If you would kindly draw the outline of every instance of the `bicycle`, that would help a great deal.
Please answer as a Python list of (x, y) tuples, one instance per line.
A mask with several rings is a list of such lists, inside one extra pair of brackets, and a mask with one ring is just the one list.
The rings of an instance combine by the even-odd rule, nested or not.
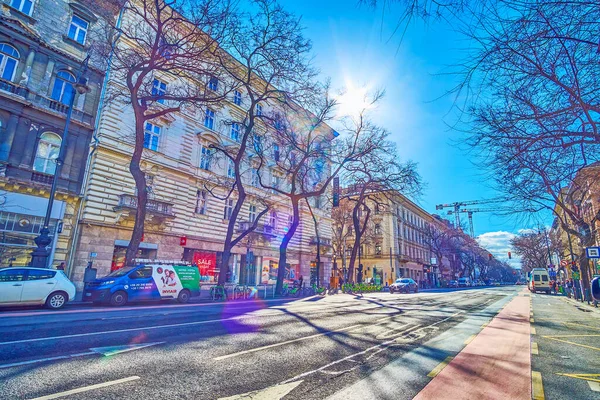
[(227, 295), (224, 286), (220, 286), (218, 285), (216, 286), (212, 286), (210, 289), (210, 296), (212, 300), (212, 301), (223, 300), (227, 300)]
[(233, 299), (235, 300), (246, 299), (249, 293), (249, 289), (245, 286), (236, 286), (234, 290)]

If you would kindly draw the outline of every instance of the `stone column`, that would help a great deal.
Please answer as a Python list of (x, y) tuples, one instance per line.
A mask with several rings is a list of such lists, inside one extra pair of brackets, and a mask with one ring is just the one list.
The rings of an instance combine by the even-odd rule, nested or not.
[[(22, 150), (22, 156), (20, 162), (21, 166), (26, 167), (32, 167), (33, 160), (32, 162), (34, 151), (36, 148), (37, 138), (39, 133), (37, 124), (31, 124), (29, 131), (24, 129), (22, 131), (19, 129), (20, 132), (23, 132), (22, 135), (26, 136), (24, 148)], [(21, 117), (21, 122), (23, 119)]]
[[(40, 90), (39, 88), (40, 93), (42, 93), (47, 96), (49, 96), (51, 90), (50, 86), (50, 82), (54, 68), (55, 62), (53, 59), (49, 59), (48, 62), (44, 76), (40, 84)], [(44, 88), (46, 88), (45, 92), (44, 93)]]
[(0, 161), (8, 161), (9, 156), (11, 148), (15, 135), (17, 127), (19, 120), (19, 116), (16, 114), (11, 114), (8, 120), (7, 126), (5, 132), (0, 138)]
[(31, 76), (31, 72), (33, 63), (35, 58), (35, 49), (31, 48), (26, 59), (25, 67), (21, 75), (21, 80), (19, 81), (19, 85), (29, 87), (29, 80)]

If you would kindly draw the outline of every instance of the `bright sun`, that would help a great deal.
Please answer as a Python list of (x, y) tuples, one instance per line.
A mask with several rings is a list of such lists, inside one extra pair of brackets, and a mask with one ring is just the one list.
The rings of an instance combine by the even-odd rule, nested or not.
[(355, 87), (351, 82), (347, 82), (345, 91), (337, 97), (338, 105), (338, 109), (337, 113), (339, 117), (357, 117), (363, 111), (371, 107), (369, 99), (368, 87), (365, 86), (361, 87)]

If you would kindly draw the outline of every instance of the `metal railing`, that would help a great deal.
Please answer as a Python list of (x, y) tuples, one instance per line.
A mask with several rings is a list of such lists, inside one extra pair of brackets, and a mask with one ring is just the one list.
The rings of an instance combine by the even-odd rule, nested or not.
[[(273, 226), (266, 224), (264, 224), (258, 223), (254, 231), (253, 232), (266, 235), (269, 236), (274, 236), (275, 234), (275, 230)], [(249, 229), (252, 225), (252, 222), (246, 221), (244, 222), (240, 222), (238, 228), (239, 231), (245, 231)]]
[[(34, 92), (27, 91), (26, 98), (34, 104), (53, 111), (63, 115), (66, 117), (68, 110), (69, 106), (61, 102), (47, 97)], [(92, 125), (93, 121), (93, 116), (80, 110), (73, 108), (71, 119), (79, 122)]]
[[(150, 199), (148, 199), (146, 204), (146, 208), (147, 212), (165, 216), (173, 217), (175, 216), (172, 209), (173, 205), (167, 202)], [(137, 209), (138, 202), (137, 200), (137, 196), (127, 194), (123, 194), (119, 196), (119, 202), (115, 209), (130, 209), (134, 210)]]

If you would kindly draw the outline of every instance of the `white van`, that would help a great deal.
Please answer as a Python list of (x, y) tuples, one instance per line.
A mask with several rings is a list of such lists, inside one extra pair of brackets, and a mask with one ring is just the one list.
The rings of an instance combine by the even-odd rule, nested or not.
[(528, 287), (530, 291), (534, 293), (538, 291), (544, 291), (548, 294), (550, 294), (550, 278), (548, 272), (545, 268), (534, 268), (530, 273), (528, 283)]

